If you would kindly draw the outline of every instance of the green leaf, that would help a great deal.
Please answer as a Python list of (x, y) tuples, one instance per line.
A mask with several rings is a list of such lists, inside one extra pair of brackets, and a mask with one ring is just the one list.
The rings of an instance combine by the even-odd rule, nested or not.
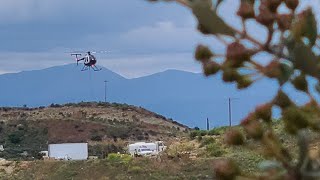
[(298, 77), (297, 75), (294, 79), (293, 78), (291, 82), (297, 90), (301, 91), (308, 92), (308, 82), (305, 75), (302, 72)]
[(296, 42), (294, 48), (290, 50), (292, 52), (290, 53), (294, 64), (296, 68), (309, 75), (317, 78), (320, 79), (320, 74), (317, 67), (318, 67), (318, 59), (315, 55), (312, 50), (309, 46), (307, 46), (301, 42), (297, 43)]
[(223, 21), (216, 13), (212, 8), (212, 1), (210, 0), (192, 0), (194, 1), (189, 0), (190, 4), (191, 7), (194, 14), (197, 18), (199, 22), (199, 25), (202, 30), (202, 32), (206, 32), (206, 33), (215, 35), (220, 34), (225, 35), (234, 36), (235, 34), (234, 30)]
[(282, 84), (283, 84), (289, 80), (294, 71), (294, 69), (293, 65), (290, 61), (286, 60), (281, 60), (280, 62), (280, 66), (281, 74), (278, 78), (279, 83)]
[(306, 45), (301, 41), (294, 41), (296, 40), (292, 38), (294, 37), (289, 37), (286, 41), (285, 43), (289, 53), (289, 60), (294, 64), (294, 68), (299, 70), (303, 73), (307, 75), (309, 75), (316, 78), (320, 81), (320, 75), (319, 66), (320, 58), (313, 53), (312, 47)]
[(291, 29), (292, 30), (292, 34), (296, 41), (299, 41), (304, 37), (308, 38), (310, 47), (311, 46), (315, 46), (314, 45), (317, 39), (317, 31), (318, 33), (317, 26), (317, 22), (313, 12), (311, 8), (310, 8), (301, 13), (298, 19), (293, 25)]
[(305, 29), (305, 33), (304, 35), (309, 39), (312, 46), (314, 45), (317, 39), (317, 31), (318, 33), (317, 26), (317, 22), (315, 18), (315, 16), (311, 9), (310, 8), (307, 14), (307, 24), (305, 28), (307, 29)]

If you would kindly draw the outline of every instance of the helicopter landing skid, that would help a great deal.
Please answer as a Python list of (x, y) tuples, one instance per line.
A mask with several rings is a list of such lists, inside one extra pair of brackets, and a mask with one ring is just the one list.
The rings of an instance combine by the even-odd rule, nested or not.
[(95, 71), (101, 71), (102, 69), (101, 67), (99, 70), (99, 68), (94, 65), (95, 66), (83, 66), (83, 67), (81, 71), (84, 71), (91, 70), (91, 69)]
[(100, 69), (94, 65), (93, 67), (92, 65), (92, 69), (95, 71), (101, 71), (102, 69), (101, 67)]

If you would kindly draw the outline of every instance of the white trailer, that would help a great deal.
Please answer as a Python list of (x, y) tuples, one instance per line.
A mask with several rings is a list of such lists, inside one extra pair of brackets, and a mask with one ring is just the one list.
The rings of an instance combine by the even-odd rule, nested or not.
[(164, 151), (166, 148), (166, 147), (162, 141), (158, 141), (150, 143), (142, 142), (138, 142), (133, 144), (129, 144), (128, 147), (128, 151), (132, 156), (136, 155), (147, 156), (155, 155), (159, 153), (160, 152)]
[(86, 143), (67, 143), (65, 144), (49, 144), (48, 150), (48, 154), (50, 158), (53, 158), (59, 160), (87, 160), (88, 158), (88, 144)]

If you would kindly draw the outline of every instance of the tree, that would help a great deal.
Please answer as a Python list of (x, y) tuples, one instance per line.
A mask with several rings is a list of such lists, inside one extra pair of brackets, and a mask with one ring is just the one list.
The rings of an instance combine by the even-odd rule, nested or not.
[[(204, 75), (209, 76), (221, 73), (223, 81), (229, 83), (236, 83), (239, 89), (245, 89), (263, 78), (276, 79), (279, 84), (278, 93), (271, 101), (259, 106), (243, 120), (241, 124), (248, 137), (262, 143), (271, 156), (279, 162), (286, 173), (281, 175), (282, 178), (293, 179), (320, 179), (320, 169), (311, 167), (312, 161), (308, 155), (308, 138), (304, 130), (309, 129), (319, 132), (320, 128), (320, 108), (315, 98), (315, 94), (320, 93), (320, 37), (318, 33), (317, 21), (312, 9), (308, 8), (298, 11), (300, 0), (240, 0), (240, 5), (236, 13), (242, 22), (242, 28), (238, 29), (226, 23), (216, 12), (224, 0), (148, 0), (152, 1), (170, 1), (178, 3), (190, 9), (198, 21), (198, 29), (201, 33), (214, 37), (223, 43), (226, 48), (225, 54), (214, 53), (208, 46), (200, 45), (196, 48), (195, 59), (202, 64)], [(293, 159), (274, 132), (272, 126), (272, 110), (275, 106), (280, 108), (287, 133), (297, 136), (299, 140), (300, 156), (296, 164)], [(309, 102), (303, 105), (298, 105), (284, 92), (283, 87), (289, 83), (296, 89), (309, 97)], [(264, 43), (247, 33), (249, 28), (247, 24), (248, 20), (253, 21), (263, 26), (267, 32)], [(267, 53), (270, 60), (267, 65), (262, 64), (257, 55)], [(284, 13), (278, 9), (281, 5), (287, 8), (288, 13)], [(279, 173), (268, 174), (269, 179), (279, 175)], [(312, 79), (318, 83), (313, 86), (308, 79)]]
[(14, 144), (18, 144), (22, 141), (23, 133), (19, 131), (15, 131), (17, 132), (14, 132), (8, 135), (9, 141)]

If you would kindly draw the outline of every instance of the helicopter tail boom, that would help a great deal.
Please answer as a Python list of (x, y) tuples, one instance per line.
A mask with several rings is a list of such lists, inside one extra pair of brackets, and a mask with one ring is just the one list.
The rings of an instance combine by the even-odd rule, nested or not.
[(82, 56), (82, 54), (78, 53), (72, 53), (71, 56), (75, 56), (76, 57), (77, 65), (80, 63), (78, 62), (82, 60), (78, 58), (78, 56)]

